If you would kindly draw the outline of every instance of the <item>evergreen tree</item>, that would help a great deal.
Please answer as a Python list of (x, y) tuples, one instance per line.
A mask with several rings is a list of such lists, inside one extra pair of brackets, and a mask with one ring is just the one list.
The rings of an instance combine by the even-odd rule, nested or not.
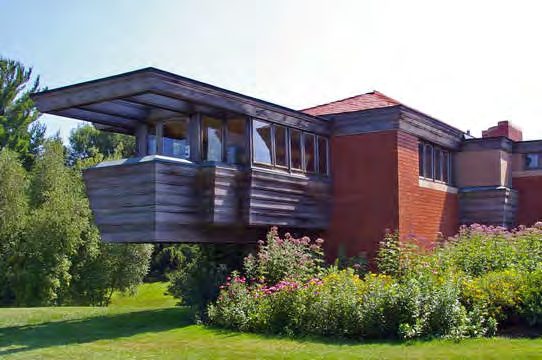
[(39, 125), (30, 126), (39, 118), (39, 113), (30, 97), (31, 94), (39, 90), (39, 76), (32, 81), (32, 68), (27, 69), (19, 62), (0, 57), (0, 148), (8, 148), (18, 153), (26, 167), (30, 167), (33, 159), (44, 137), (44, 127)]

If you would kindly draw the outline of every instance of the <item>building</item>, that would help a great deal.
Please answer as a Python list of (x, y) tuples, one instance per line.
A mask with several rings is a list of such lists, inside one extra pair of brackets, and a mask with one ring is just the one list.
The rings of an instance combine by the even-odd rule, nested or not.
[(375, 91), (303, 110), (297, 111), (153, 68), (145, 69), (42, 92), (33, 97), (41, 112), (92, 122), (98, 129), (135, 135), (138, 153), (132, 158), (105, 162), (84, 171), (84, 177), (95, 220), (104, 241), (115, 242), (255, 242), (271, 224), (299, 233), (319, 234), (325, 237), (328, 253), (332, 257), (338, 253), (373, 256), (386, 230), (398, 230), (402, 236), (414, 235), (429, 247), (438, 237), (454, 235), (460, 224), (479, 223), (512, 227), (520, 224), (531, 225), (542, 217), (542, 141), (522, 141), (522, 132), (508, 122), (502, 122), (484, 132), (482, 138), (474, 138), (455, 128)]

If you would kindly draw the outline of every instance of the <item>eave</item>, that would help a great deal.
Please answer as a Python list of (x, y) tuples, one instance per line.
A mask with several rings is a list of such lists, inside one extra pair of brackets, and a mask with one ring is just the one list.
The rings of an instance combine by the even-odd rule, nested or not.
[(181, 116), (197, 112), (214, 116), (245, 115), (323, 134), (328, 134), (330, 125), (326, 120), (278, 105), (154, 68), (147, 68), (126, 73), (36, 93), (32, 97), (41, 112), (87, 121), (100, 125), (104, 129), (132, 134), (139, 123), (152, 121), (157, 118)]

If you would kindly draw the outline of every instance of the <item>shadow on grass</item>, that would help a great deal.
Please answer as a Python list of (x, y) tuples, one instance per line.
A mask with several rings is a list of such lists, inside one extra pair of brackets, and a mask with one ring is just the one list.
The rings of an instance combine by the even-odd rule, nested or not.
[(35, 325), (19, 326), (0, 328), (0, 348), (12, 347), (10, 349), (0, 350), (0, 358), (9, 354), (54, 346), (85, 343), (101, 340), (132, 336), (142, 333), (164, 331), (193, 324), (191, 315), (186, 308), (166, 308), (133, 312), (88, 318), (44, 323)]
[(224, 338), (233, 338), (244, 335), (248, 335), (268, 340), (283, 340), (292, 341), (300, 343), (320, 344), (329, 345), (343, 346), (376, 345), (408, 346), (418, 343), (429, 342), (435, 339), (424, 338), (409, 340), (402, 340), (394, 338), (375, 339), (371, 338), (366, 339), (362, 338), (355, 339), (351, 338), (332, 336), (314, 336), (310, 335), (304, 336), (292, 336), (268, 333), (238, 332), (240, 331), (226, 329), (214, 326), (206, 326), (207, 330), (211, 331), (216, 336)]

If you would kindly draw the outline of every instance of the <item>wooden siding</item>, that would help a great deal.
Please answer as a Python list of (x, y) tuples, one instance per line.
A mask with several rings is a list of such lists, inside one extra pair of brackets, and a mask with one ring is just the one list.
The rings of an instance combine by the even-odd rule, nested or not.
[(185, 225), (195, 224), (200, 221), (199, 215), (201, 211), (200, 199), (197, 195), (196, 182), (197, 168), (189, 164), (161, 162), (157, 160), (131, 164), (90, 168), (85, 171), (84, 177), (91, 206), (94, 214), (95, 220), (104, 241), (121, 241), (142, 242), (165, 241), (181, 241), (176, 237), (189, 235)]
[(246, 213), (248, 225), (275, 225), (296, 228), (319, 229), (326, 229), (329, 221), (330, 189), (330, 183), (328, 179), (310, 177), (302, 175), (297, 175), (262, 169), (252, 169), (248, 175), (248, 188), (246, 192), (248, 204)]
[(509, 228), (515, 226), (516, 222), (515, 216), (517, 207), (518, 200), (517, 191), (504, 187), (476, 187), (472, 188), (464, 188), (459, 191), (460, 217), (461, 224), (469, 224), (476, 223), (490, 225), (503, 226)]
[[(248, 228), (253, 227), (263, 229), (273, 225), (304, 229), (326, 229), (328, 220), (330, 180), (265, 170), (253, 169), (243, 171), (234, 166), (222, 165), (208, 165), (198, 166), (186, 161), (169, 160), (159, 156), (149, 156), (143, 158), (107, 163), (85, 170), (84, 176), (91, 207), (103, 240), (109, 242), (234, 242), (243, 237), (243, 233), (249, 234)], [(247, 240), (254, 242), (258, 239), (253, 237)]]

